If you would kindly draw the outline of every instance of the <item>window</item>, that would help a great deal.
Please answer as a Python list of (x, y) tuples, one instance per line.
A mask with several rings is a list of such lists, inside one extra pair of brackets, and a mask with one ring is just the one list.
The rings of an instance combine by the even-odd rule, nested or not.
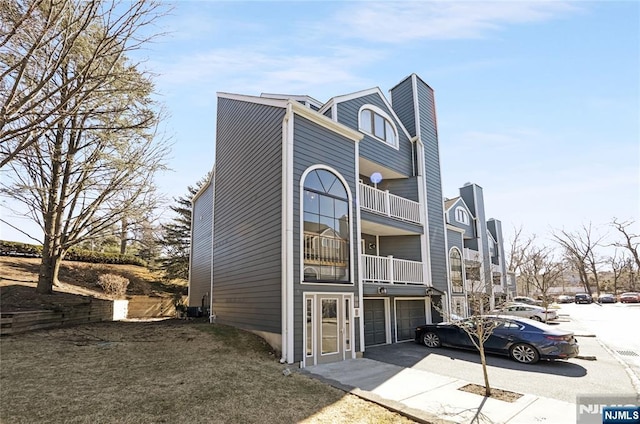
[(467, 212), (463, 207), (459, 206), (455, 208), (455, 220), (466, 225), (469, 225), (469, 216)]
[(463, 293), (463, 274), (461, 253), (457, 248), (453, 248), (450, 253), (450, 274), (452, 289), (453, 293)]
[(346, 189), (340, 180), (332, 172), (322, 169), (317, 169), (310, 172), (305, 178), (303, 193), (303, 244), (304, 282), (349, 282), (349, 247), (349, 203)]
[(392, 146), (397, 147), (397, 133), (395, 127), (392, 123), (391, 120), (383, 111), (376, 107), (369, 105), (362, 108), (360, 112), (360, 119), (359, 126), (360, 130), (381, 140)]

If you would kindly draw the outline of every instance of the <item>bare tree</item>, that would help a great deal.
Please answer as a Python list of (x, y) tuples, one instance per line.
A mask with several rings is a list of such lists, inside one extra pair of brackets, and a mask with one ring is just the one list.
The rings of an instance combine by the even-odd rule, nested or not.
[[(518, 228), (514, 228), (513, 238), (511, 240), (509, 252), (507, 255), (508, 259), (508, 270), (518, 275), (521, 271), (522, 264), (524, 263), (529, 251), (534, 244), (536, 239), (535, 235), (525, 238), (522, 233), (522, 225)], [(529, 295), (531, 291), (528, 282), (524, 280), (525, 287), (524, 288), (524, 294)]]
[(522, 271), (521, 276), (527, 283), (541, 293), (543, 300), (543, 305), (546, 309), (550, 302), (549, 289), (558, 285), (562, 280), (564, 268), (564, 264), (554, 258), (554, 253), (549, 247), (532, 247), (528, 253), (521, 267)]
[[(2, 54), (11, 56), (10, 68), (3, 73), (2, 84), (15, 94), (3, 99), (1, 131), (3, 163), (11, 169), (10, 178), (2, 181), (3, 193), (24, 204), (44, 232), (42, 260), (37, 289), (40, 293), (49, 293), (57, 282), (59, 266), (69, 248), (89, 239), (122, 219), (140, 200), (148, 197), (154, 188), (153, 175), (162, 168), (169, 148), (156, 135), (159, 119), (158, 106), (152, 100), (153, 87), (150, 76), (140, 71), (137, 64), (131, 63), (126, 54), (148, 39), (139, 39), (136, 34), (161, 16), (158, 3), (143, 0), (130, 3), (100, 0), (14, 1), (5, 12), (11, 15), (9, 35), (2, 40)], [(31, 40), (29, 28), (54, 25), (35, 41)], [(32, 92), (29, 98), (22, 98), (22, 92)], [(24, 45), (30, 43), (34, 46), (25, 50)], [(37, 90), (46, 93), (41, 99)]]
[(619, 222), (615, 217), (611, 224), (611, 225), (622, 234), (624, 241), (622, 242), (617, 242), (613, 243), (614, 246), (623, 248), (628, 250), (635, 263), (636, 270), (640, 270), (640, 255), (639, 251), (640, 245), (640, 235), (631, 233), (630, 228), (636, 221), (630, 220)]
[(621, 278), (624, 273), (626, 269), (627, 259), (622, 255), (620, 255), (618, 249), (616, 249), (613, 255), (607, 258), (607, 262), (611, 268), (612, 272), (613, 286), (613, 294), (616, 295), (618, 294), (619, 283), (621, 282)]
[(604, 237), (594, 234), (591, 222), (587, 225), (583, 224), (580, 230), (575, 232), (570, 232), (563, 230), (553, 232), (552, 236), (563, 249), (568, 262), (579, 275), (581, 283), (588, 294), (592, 295), (589, 275), (592, 276), (599, 295), (598, 276), (598, 266), (601, 261), (596, 255), (595, 247), (599, 246)]

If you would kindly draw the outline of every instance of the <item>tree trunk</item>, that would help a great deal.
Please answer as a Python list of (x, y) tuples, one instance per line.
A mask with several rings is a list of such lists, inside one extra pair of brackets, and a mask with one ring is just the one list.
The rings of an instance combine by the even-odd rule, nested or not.
[(61, 259), (61, 255), (57, 251), (49, 237), (45, 237), (45, 242), (43, 246), (42, 258), (36, 291), (42, 294), (51, 294), (53, 286), (59, 284), (58, 277)]
[(490, 398), (491, 392), (491, 388), (489, 382), (488, 373), (485, 354), (484, 347), (485, 334), (484, 333), (484, 328), (480, 320), (479, 322), (478, 320), (476, 328), (477, 339), (478, 345), (477, 345), (480, 355), (481, 362), (482, 366), (485, 386), (485, 396)]
[(485, 396), (490, 398), (491, 394), (491, 388), (489, 382), (488, 373), (485, 354), (484, 347), (484, 345), (481, 341), (479, 344), (479, 349), (482, 367), (483, 369), (483, 374), (485, 386)]

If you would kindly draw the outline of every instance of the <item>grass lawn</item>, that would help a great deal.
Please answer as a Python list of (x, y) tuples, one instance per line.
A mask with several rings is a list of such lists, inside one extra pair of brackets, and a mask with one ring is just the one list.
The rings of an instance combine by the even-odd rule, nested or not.
[(258, 336), (227, 326), (182, 320), (168, 320), (152, 322), (108, 322), (6, 336), (0, 339), (0, 423), (243, 423), (410, 423), (407, 418), (294, 371), (288, 376), (282, 375), (286, 366), (280, 364), (268, 345)]
[[(187, 320), (167, 320), (151, 322), (107, 322), (4, 336), (0, 338), (0, 423), (243, 423), (411, 423), (407, 418), (297, 372), (296, 367), (288, 377), (282, 374), (287, 366), (280, 364), (268, 344), (256, 335), (227, 326)], [(97, 283), (98, 275), (105, 273), (118, 274), (131, 280), (127, 294), (181, 293), (185, 282), (163, 282), (159, 276), (143, 267), (93, 264), (63, 261), (60, 274), (61, 285), (51, 295), (38, 295), (35, 291), (39, 258), (0, 257), (0, 308), (3, 312), (51, 308), (82, 302), (85, 296), (101, 296), (101, 290)]]

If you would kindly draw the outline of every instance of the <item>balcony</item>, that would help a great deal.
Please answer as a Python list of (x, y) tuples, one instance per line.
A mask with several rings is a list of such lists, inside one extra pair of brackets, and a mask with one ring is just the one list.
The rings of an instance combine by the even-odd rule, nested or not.
[(467, 248), (464, 248), (464, 252), (463, 253), (465, 261), (467, 261), (479, 263), (482, 261), (480, 254), (478, 251)]
[(390, 217), (396, 219), (413, 223), (422, 224), (422, 219), (421, 208), (419, 203), (396, 195), (390, 194), (389, 191), (383, 191), (364, 184), (359, 184), (360, 206), (363, 209)]
[(361, 268), (362, 278), (364, 282), (412, 285), (425, 285), (423, 274), (423, 263), (414, 261), (393, 258), (391, 255), (386, 257), (370, 255), (361, 255)]

